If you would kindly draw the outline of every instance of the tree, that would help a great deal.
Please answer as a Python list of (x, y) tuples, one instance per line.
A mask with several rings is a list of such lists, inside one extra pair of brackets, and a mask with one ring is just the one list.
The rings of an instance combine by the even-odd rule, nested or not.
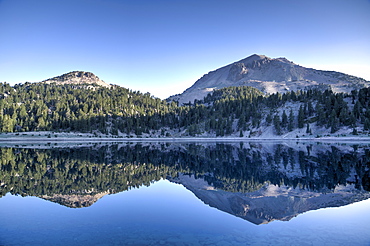
[(313, 108), (312, 103), (310, 100), (308, 103), (308, 115), (311, 116), (313, 115), (314, 111), (314, 106)]
[(246, 125), (245, 113), (244, 115), (243, 112), (240, 116), (238, 123), (238, 129), (244, 129)]
[(284, 109), (283, 111), (281, 123), (281, 125), (283, 128), (287, 127), (288, 123), (288, 117)]
[(282, 134), (281, 123), (280, 118), (278, 114), (277, 113), (274, 117), (273, 121), (276, 133), (278, 134), (276, 135), (280, 135)]
[(330, 113), (329, 125), (330, 123), (331, 133), (335, 133), (339, 128), (339, 121), (337, 117), (336, 118), (336, 113), (334, 109), (333, 108), (331, 115)]
[(353, 108), (353, 112), (352, 112), (356, 119), (359, 119), (362, 111), (362, 107), (360, 102), (358, 101), (357, 100)]
[(4, 132), (13, 132), (15, 124), (15, 120), (10, 117), (9, 115), (5, 115), (3, 118), (2, 123), (2, 127), (1, 131)]
[(271, 124), (273, 120), (271, 111), (268, 115), (267, 113), (266, 120), (266, 122), (269, 126)]
[(290, 131), (292, 131), (294, 127), (294, 116), (293, 111), (291, 108), (289, 116), (288, 129)]
[(303, 128), (304, 126), (304, 120), (305, 118), (303, 106), (301, 105), (299, 109), (298, 118), (298, 126), (299, 128)]
[(307, 124), (306, 133), (309, 134), (311, 134), (312, 133), (310, 127), (308, 123)]
[(364, 130), (370, 130), (370, 121), (367, 117), (364, 122)]

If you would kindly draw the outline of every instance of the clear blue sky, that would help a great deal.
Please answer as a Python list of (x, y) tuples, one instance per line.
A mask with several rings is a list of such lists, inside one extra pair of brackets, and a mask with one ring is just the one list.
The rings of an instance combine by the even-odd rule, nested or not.
[(290, 0), (98, 0), (0, 0), (0, 81), (5, 81), (11, 84), (28, 81), (35, 82), (76, 70), (91, 71), (105, 81), (143, 92), (149, 92), (155, 96), (163, 98), (179, 93), (189, 87), (204, 74), (255, 53), (273, 57), (284, 57), (303, 66), (343, 72), (370, 80), (370, 0), (314, 0), (308, 1)]

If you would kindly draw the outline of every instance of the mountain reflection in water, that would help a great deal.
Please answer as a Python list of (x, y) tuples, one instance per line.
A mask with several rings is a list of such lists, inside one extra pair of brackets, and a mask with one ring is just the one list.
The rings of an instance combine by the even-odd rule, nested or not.
[(0, 149), (0, 173), (1, 197), (8, 193), (24, 196), (35, 196), (73, 208), (88, 207), (105, 195), (116, 193), (144, 185), (149, 186), (152, 182), (162, 179), (181, 184), (191, 191), (206, 204), (249, 221), (255, 224), (267, 223), (274, 220), (289, 220), (301, 213), (320, 208), (341, 206), (366, 199), (370, 197), (370, 148), (366, 145), (335, 145), (320, 143), (241, 143), (128, 143), (100, 145), (86, 147), (33, 149), (29, 145), (23, 148), (11, 147)]

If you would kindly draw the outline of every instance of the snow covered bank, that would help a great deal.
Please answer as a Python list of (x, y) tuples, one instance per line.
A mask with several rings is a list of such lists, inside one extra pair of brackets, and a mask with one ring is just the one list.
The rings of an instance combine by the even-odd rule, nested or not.
[(316, 136), (300, 134), (299, 130), (281, 136), (270, 133), (270, 129), (266, 129), (260, 136), (246, 137), (229, 136), (225, 137), (212, 137), (208, 136), (196, 137), (160, 137), (138, 136), (125, 136), (127, 137), (110, 135), (96, 135), (87, 133), (47, 132), (33, 132), (11, 133), (0, 133), (0, 142), (4, 143), (11, 142), (116, 142), (155, 141), (164, 142), (173, 141), (196, 142), (208, 141), (211, 142), (217, 141), (218, 142), (228, 142), (241, 141), (245, 142), (250, 141), (272, 141), (276, 142), (297, 141), (312, 141), (316, 142), (320, 141), (339, 142), (337, 141), (354, 142), (370, 142), (370, 136), (366, 135), (352, 135), (347, 132), (341, 132), (329, 135), (329, 134), (322, 136)]

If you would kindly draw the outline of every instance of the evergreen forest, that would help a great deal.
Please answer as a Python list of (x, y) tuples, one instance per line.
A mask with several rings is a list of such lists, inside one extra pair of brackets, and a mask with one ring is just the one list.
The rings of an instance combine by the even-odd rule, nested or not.
[(167, 137), (196, 136), (226, 136), (253, 137), (259, 135), (263, 127), (273, 127), (275, 135), (282, 135), (300, 128), (310, 135), (317, 136), (312, 126), (324, 128), (331, 134), (336, 133), (342, 126), (352, 130), (352, 134), (368, 134), (370, 129), (370, 88), (365, 88), (347, 93), (335, 93), (330, 90), (321, 91), (313, 89), (309, 90), (291, 91), (266, 95), (254, 88), (245, 86), (225, 88), (213, 91), (202, 100), (196, 100), (184, 105), (156, 98), (147, 93), (136, 92), (119, 86), (106, 87), (94, 85), (27, 83), (11, 86), (6, 83), (0, 83), (0, 133), (39, 131), (66, 132), (75, 132), (112, 135), (119, 137), (143, 136), (143, 134)]

